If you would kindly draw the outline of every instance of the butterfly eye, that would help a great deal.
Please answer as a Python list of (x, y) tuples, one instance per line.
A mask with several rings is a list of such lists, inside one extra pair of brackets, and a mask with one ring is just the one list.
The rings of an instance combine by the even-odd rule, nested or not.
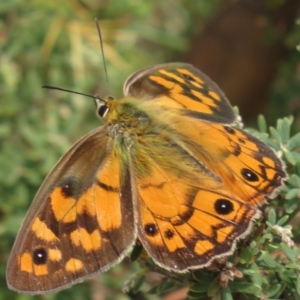
[(95, 100), (96, 107), (96, 111), (97, 115), (101, 118), (105, 117), (109, 110), (108, 100), (109, 101), (111, 101), (115, 99), (109, 95), (106, 99), (101, 99), (99, 96), (95, 96), (94, 100)]
[(109, 110), (109, 106), (105, 104), (101, 105), (103, 106), (99, 106), (97, 111), (98, 115), (102, 118), (106, 116)]

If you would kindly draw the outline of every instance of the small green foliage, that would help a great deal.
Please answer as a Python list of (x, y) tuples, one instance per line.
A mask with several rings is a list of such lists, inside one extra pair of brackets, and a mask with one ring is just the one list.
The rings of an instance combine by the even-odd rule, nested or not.
[(143, 250), (143, 249), (142, 245), (138, 244), (136, 244), (133, 249), (130, 255), (130, 259), (132, 263), (133, 262), (137, 260), (140, 256)]
[(265, 119), (263, 115), (259, 115), (258, 118), (258, 128), (261, 133), (266, 133), (267, 131), (267, 124)]
[(149, 294), (162, 294), (168, 291), (175, 286), (175, 282), (171, 281), (164, 281), (159, 285), (157, 286), (152, 288), (149, 290)]
[(127, 280), (124, 283), (122, 291), (125, 293), (131, 292), (134, 294), (136, 294), (140, 289), (144, 282), (146, 277), (145, 276), (146, 271), (142, 269), (143, 270), (140, 270), (134, 274)]

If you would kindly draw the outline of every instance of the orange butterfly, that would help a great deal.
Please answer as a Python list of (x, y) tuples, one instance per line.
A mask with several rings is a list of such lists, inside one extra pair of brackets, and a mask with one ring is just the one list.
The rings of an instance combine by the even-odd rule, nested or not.
[(182, 272), (210, 265), (215, 258), (231, 255), (237, 241), (249, 233), (253, 220), (259, 216), (258, 205), (264, 202), (265, 196), (274, 197), (286, 178), (283, 163), (266, 144), (242, 130), (232, 127), (235, 116), (230, 104), (220, 89), (204, 74), (189, 64), (181, 63), (169, 63), (148, 68), (134, 74), (126, 81), (124, 89), (125, 98), (119, 100), (95, 98), (98, 115), (105, 123), (82, 138), (63, 156), (43, 183), (34, 200), (16, 240), (8, 263), (7, 278), (9, 287), (16, 291), (33, 294), (57, 291), (110, 268), (129, 254), (138, 238), (150, 256), (160, 267), (177, 272)]

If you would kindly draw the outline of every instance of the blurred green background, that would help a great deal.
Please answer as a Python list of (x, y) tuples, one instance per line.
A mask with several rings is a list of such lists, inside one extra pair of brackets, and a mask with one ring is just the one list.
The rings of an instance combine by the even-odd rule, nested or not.
[[(204, 0), (148, 1), (127, 0), (29, 1), (0, 1), (0, 206), (0, 299), (59, 299), (63, 297), (75, 299), (130, 299), (130, 295), (120, 293), (123, 283), (137, 266), (124, 262), (108, 272), (89, 281), (57, 294), (31, 297), (11, 292), (6, 288), (5, 271), (7, 258), (23, 218), (40, 184), (59, 158), (76, 140), (100, 124), (95, 115), (92, 99), (66, 93), (41, 89), (41, 85), (50, 85), (91, 94), (122, 96), (122, 86), (127, 77), (134, 72), (151, 65), (174, 61), (184, 61), (192, 63), (206, 73), (218, 83), (233, 104), (238, 106), (246, 125), (254, 125), (258, 113), (264, 113), (269, 123), (274, 125), (276, 118), (292, 114), (295, 118), (294, 131), (300, 131), (300, 56), (296, 48), (300, 40), (299, 13), (299, 1), (270, 0), (266, 1), (208, 1)], [(95, 17), (99, 18), (104, 44), (104, 49), (108, 72), (109, 88), (107, 92), (97, 30), (93, 21)], [(143, 289), (151, 288), (150, 279)], [(158, 299), (155, 297), (146, 296), (139, 299)]]

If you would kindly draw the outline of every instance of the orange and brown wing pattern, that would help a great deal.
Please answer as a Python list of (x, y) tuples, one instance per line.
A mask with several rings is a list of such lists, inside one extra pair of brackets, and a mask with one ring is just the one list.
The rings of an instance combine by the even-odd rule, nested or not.
[[(275, 196), (277, 191), (282, 185), (287, 176), (284, 170), (284, 164), (272, 149), (264, 143), (253, 136), (242, 130), (229, 125), (219, 124), (196, 120), (192, 118), (186, 120), (178, 121), (181, 117), (175, 116), (176, 122), (171, 122), (176, 131), (181, 134), (180, 141), (181, 145), (190, 153), (221, 179), (227, 192), (254, 206), (263, 202), (266, 196), (272, 198)], [(177, 126), (183, 122), (185, 126)]]
[(209, 122), (163, 110), (163, 107), (155, 120), (155, 124), (130, 147), (130, 169), (134, 175), (133, 184), (136, 188), (135, 195), (138, 223), (138, 236), (144, 247), (157, 264), (165, 268), (180, 272), (209, 265), (215, 258), (231, 254), (238, 239), (247, 235), (251, 228), (253, 220), (259, 215), (258, 204), (262, 202), (266, 196), (274, 196), (275, 192), (281, 185), (286, 176), (283, 164), (272, 149), (257, 139), (243, 131), (227, 125)]
[(200, 71), (189, 64), (183, 63), (171, 63), (159, 65), (139, 71), (127, 79), (124, 86), (124, 92), (125, 96), (131, 96), (141, 100), (147, 100), (156, 101), (158, 105), (163, 105), (170, 109), (180, 109), (183, 114), (197, 118), (211, 121), (219, 123), (232, 123), (235, 119), (234, 113), (230, 104), (224, 94), (214, 82), (210, 78)]
[[(252, 221), (258, 214), (257, 208), (239, 198), (229, 194), (226, 190), (221, 179), (215, 174), (206, 169), (204, 165), (178, 144), (169, 142), (169, 151), (168, 156), (163, 156), (163, 147), (156, 148), (152, 145), (147, 157), (143, 157), (144, 164), (148, 166), (147, 172), (139, 173), (140, 167), (134, 164), (136, 160), (132, 159), (131, 169), (138, 175), (133, 183), (136, 187), (138, 219), (138, 236), (144, 247), (157, 264), (164, 268), (180, 272), (209, 265), (216, 257), (228, 255), (232, 253), (236, 240), (248, 233), (251, 227)], [(168, 144), (168, 137), (161, 134), (159, 145)], [(145, 145), (149, 145), (146, 138)], [(131, 154), (134, 155), (134, 148)]]
[(129, 173), (125, 169), (121, 170), (121, 165), (114, 148), (105, 133), (105, 126), (92, 132), (75, 144), (59, 162), (40, 189), (26, 218), (13, 248), (8, 264), (7, 282), (10, 287), (15, 290), (34, 294), (58, 290), (72, 284), (81, 281), (99, 271), (105, 271), (118, 262), (131, 250), (135, 237), (133, 210)]

